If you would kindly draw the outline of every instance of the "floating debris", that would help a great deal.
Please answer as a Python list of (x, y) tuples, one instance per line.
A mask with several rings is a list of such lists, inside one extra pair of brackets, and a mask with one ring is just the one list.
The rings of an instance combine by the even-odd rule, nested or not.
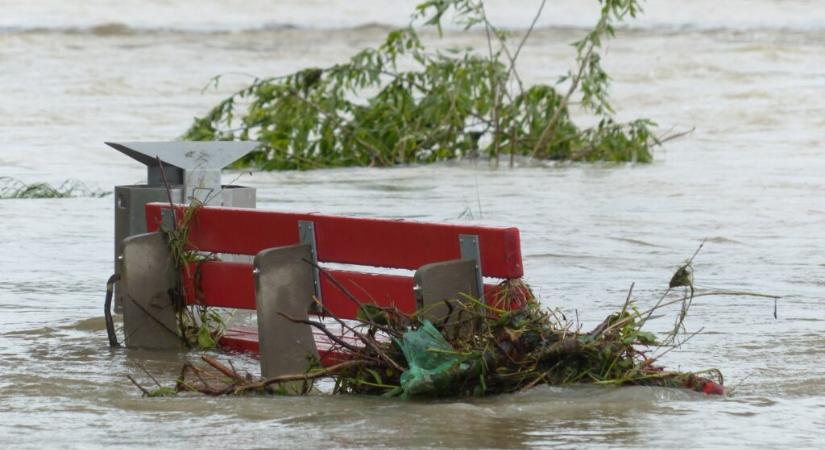
[[(351, 340), (333, 339), (337, 334), (320, 320), (297, 321), (317, 328), (337, 343), (335, 364), (323, 368), (318, 361), (309, 361), (306, 372), (264, 379), (236, 370), (230, 361), (225, 364), (212, 357), (202, 356), (203, 365), (186, 363), (173, 390), (198, 392), (208, 395), (233, 395), (255, 393), (305, 394), (311, 392), (314, 380), (326, 377), (334, 381), (333, 394), (350, 394), (408, 398), (455, 398), (521, 392), (540, 385), (592, 384), (618, 386), (642, 385), (689, 389), (707, 394), (724, 395), (724, 378), (719, 370), (711, 369), (693, 372), (670, 371), (656, 364), (659, 358), (694, 336), (686, 334), (681, 323), (694, 296), (692, 277), (688, 285), (678, 287), (682, 294), (669, 287), (653, 308), (639, 311), (633, 298), (633, 285), (621, 310), (610, 315), (591, 331), (581, 331), (581, 325), (567, 319), (560, 310), (542, 307), (527, 285), (519, 280), (504, 282), (501, 297), (487, 303), (468, 297), (450, 300), (451, 315), (443, 321), (429, 321), (421, 312), (406, 314), (396, 309), (359, 303), (358, 326), (345, 325), (359, 341), (355, 346)], [(674, 330), (660, 337), (643, 329), (649, 319), (666, 307), (678, 305)], [(343, 325), (343, 321), (332, 316), (317, 302), (322, 314)], [(686, 271), (692, 259), (677, 270)], [(170, 388), (159, 387), (168, 396)], [(156, 395), (144, 389), (144, 395)]]
[(99, 190), (91, 189), (84, 182), (74, 179), (68, 179), (56, 187), (46, 183), (34, 183), (28, 184), (15, 178), (5, 176), (0, 178), (0, 199), (29, 199), (52, 198), (85, 197), (101, 198), (111, 194), (111, 192)]

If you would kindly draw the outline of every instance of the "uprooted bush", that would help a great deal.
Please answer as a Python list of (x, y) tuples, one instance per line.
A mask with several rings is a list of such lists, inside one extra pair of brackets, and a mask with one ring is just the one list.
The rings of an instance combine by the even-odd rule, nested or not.
[[(511, 166), (516, 155), (552, 160), (649, 162), (652, 158), (652, 147), (674, 136), (659, 138), (652, 133), (653, 122), (645, 118), (623, 123), (615, 122), (608, 96), (609, 77), (601, 65), (600, 49), (604, 41), (614, 36), (615, 24), (640, 12), (638, 0), (600, 0), (600, 15), (594, 28), (574, 44), (577, 66), (558, 81), (566, 84), (562, 93), (548, 83), (526, 86), (515, 67), (520, 53), (545, 5), (543, 1), (532, 24), (514, 46), (509, 41), (512, 34), (495, 26), (489, 19), (482, 0), (428, 0), (418, 5), (410, 26), (390, 32), (381, 46), (360, 51), (347, 62), (324, 68), (309, 68), (283, 76), (259, 79), (218, 104), (204, 116), (196, 119), (183, 138), (187, 140), (259, 140), (263, 145), (242, 159), (239, 164), (267, 169), (304, 169), (339, 166), (385, 166), (410, 163), (425, 163), (465, 157), (487, 156), (498, 164), (501, 155), (509, 155)], [(441, 35), (443, 17), (451, 17), (463, 30), (479, 29), (487, 36), (487, 48), (440, 51), (426, 49), (419, 35), (419, 27), (434, 27)], [(582, 129), (570, 118), (570, 105), (575, 102), (598, 118), (594, 127)]]

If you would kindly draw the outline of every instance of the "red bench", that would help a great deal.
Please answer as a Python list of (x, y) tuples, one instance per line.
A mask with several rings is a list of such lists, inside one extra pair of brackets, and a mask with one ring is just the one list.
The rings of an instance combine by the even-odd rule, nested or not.
[[(257, 255), (254, 264), (210, 260), (199, 265), (197, 290), (192, 269), (183, 275), (187, 303), (219, 307), (258, 310), (259, 326), (274, 315), (269, 298), (288, 295), (310, 297), (288, 307), (304, 313), (313, 293), (329, 312), (343, 319), (356, 319), (357, 306), (330, 278), (334, 279), (362, 302), (395, 307), (406, 313), (413, 313), (422, 306), (457, 294), (456, 290), (478, 296), (480, 289), (487, 301), (496, 298), (497, 284), (482, 284), (482, 276), (503, 279), (517, 279), (523, 275), (518, 229), (480, 226), (429, 223), (401, 220), (360, 218), (201, 206), (196, 212), (189, 229), (188, 242), (191, 249), (219, 254)], [(146, 205), (147, 229), (153, 234), (130, 238), (123, 242), (135, 241), (132, 250), (124, 245), (124, 282), (133, 297), (162, 297), (163, 282), (143, 293), (153, 276), (168, 279), (169, 257), (166, 265), (148, 268), (144, 253), (154, 254), (156, 260), (163, 252), (159, 230), (170, 210), (170, 204), (152, 203)], [(254, 329), (230, 329), (219, 343), (230, 351), (259, 352), (259, 332)], [(303, 259), (313, 260), (321, 264), (330, 263), (412, 270), (417, 271), (413, 277), (356, 270), (324, 269), (323, 273)], [(315, 336), (313, 344), (303, 341), (297, 347), (316, 346), (322, 362), (329, 363), (336, 360), (323, 336)], [(147, 314), (145, 305), (137, 313), (132, 307), (133, 315)], [(153, 319), (156, 325), (170, 321), (167, 317), (161, 320)], [(141, 244), (153, 241), (151, 252)], [(275, 332), (289, 326), (280, 321)], [(284, 352), (283, 344), (269, 351)], [(176, 206), (181, 218), (185, 206)], [(280, 335), (275, 340), (288, 339)]]

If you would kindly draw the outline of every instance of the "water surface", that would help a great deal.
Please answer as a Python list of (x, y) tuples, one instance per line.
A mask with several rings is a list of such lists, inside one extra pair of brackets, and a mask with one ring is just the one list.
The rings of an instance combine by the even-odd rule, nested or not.
[[(770, 300), (723, 296), (695, 302), (687, 326), (705, 331), (663, 360), (670, 368), (720, 368), (736, 392), (724, 399), (665, 389), (540, 388), (528, 393), (478, 400), (426, 403), (343, 397), (211, 399), (193, 396), (144, 400), (126, 378), (127, 373), (148, 382), (140, 366), (169, 381), (186, 356), (108, 349), (101, 313), (105, 281), (112, 270), (112, 197), (0, 201), (0, 443), (15, 448), (114, 446), (134, 448), (387, 447), (522, 448), (817, 447), (825, 424), (825, 264), (822, 231), (825, 220), (825, 102), (825, 5), (817, 1), (647, 1), (648, 14), (609, 45), (605, 63), (613, 77), (613, 99), (621, 118), (651, 117), (665, 130), (696, 128), (695, 132), (657, 152), (653, 165), (568, 165), (492, 170), (485, 162), (385, 169), (349, 169), (243, 175), (239, 182), (259, 188), (259, 208), (516, 226), (521, 229), (527, 277), (547, 306), (558, 306), (589, 328), (621, 305), (632, 281), (642, 306), (651, 304), (679, 264), (707, 237), (707, 245), (695, 262), (697, 283), (704, 288), (730, 288), (782, 294), (776, 320)], [(142, 181), (143, 168), (102, 145), (103, 140), (166, 140), (178, 137), (196, 115), (256, 75), (271, 75), (340, 60), (363, 46), (377, 44), (389, 27), (402, 24), (412, 1), (294, 2), (1, 0), (0, 27), (0, 175), (54, 183), (72, 177), (99, 188)], [(553, 3), (523, 55), (519, 69), (526, 81), (551, 81), (570, 67), (572, 42), (594, 18), (592, 5), (566, 0)], [(496, 19), (509, 27), (526, 23), (537, 2), (499, 2), (490, 5)], [(448, 34), (443, 45), (484, 45), (484, 36)], [(200, 91), (212, 75), (228, 73), (217, 90)], [(651, 325), (660, 332), (672, 325), (667, 317)]]

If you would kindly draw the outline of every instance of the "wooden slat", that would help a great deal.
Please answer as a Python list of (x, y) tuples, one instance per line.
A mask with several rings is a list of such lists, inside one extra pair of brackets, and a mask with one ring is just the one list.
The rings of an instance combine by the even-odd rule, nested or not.
[[(224, 350), (248, 354), (258, 357), (260, 350), (257, 329), (250, 327), (236, 327), (228, 330), (219, 343)], [(347, 355), (341, 352), (328, 337), (319, 331), (314, 330), (314, 336), (320, 359), (321, 364), (325, 366), (330, 366), (347, 360)], [(359, 345), (358, 341), (352, 339), (347, 336), (338, 336), (342, 339), (354, 345)]]
[[(190, 264), (188, 272), (183, 273), (183, 278), (188, 304), (199, 304), (217, 307), (246, 309), (255, 310), (255, 283), (252, 265), (247, 263), (236, 263), (216, 261), (210, 261), (198, 265)], [(196, 283), (196, 278), (199, 278), (199, 283)], [(198, 290), (194, 289), (197, 284)]]
[[(333, 315), (345, 319), (355, 319), (357, 312), (356, 303), (340, 288), (331, 281), (330, 277), (334, 278), (345, 290), (362, 303), (374, 304), (386, 307), (396, 307), (402, 312), (409, 314), (414, 312), (416, 308), (412, 277), (338, 270), (324, 270), (327, 275), (321, 274), (321, 291), (324, 304)], [(227, 308), (255, 309), (255, 283), (252, 264), (215, 261), (211, 261), (198, 265), (192, 264), (183, 277), (185, 284), (188, 303)], [(492, 303), (498, 292), (498, 285), (488, 284), (485, 287), (485, 297)], [(200, 277), (200, 289), (195, 291), (195, 277)]]
[[(254, 255), (263, 249), (295, 244), (299, 242), (298, 221), (305, 220), (314, 222), (319, 261), (414, 270), (427, 263), (460, 259), (458, 238), (460, 234), (478, 234), (483, 274), (492, 277), (513, 279), (523, 275), (519, 232), (517, 228), (506, 228), (427, 223), (401, 220), (358, 218), (310, 214), (288, 213), (235, 208), (203, 207), (198, 212), (190, 228), (190, 242), (194, 248), (209, 252)], [(146, 204), (147, 230), (156, 232), (161, 220), (161, 210), (170, 206), (160, 203)]]
[[(326, 272), (330, 277), (321, 274), (321, 289), (323, 304), (332, 314), (340, 318), (353, 319), (357, 316), (357, 304), (344, 291), (349, 292), (358, 302), (378, 305), (386, 307), (396, 307), (399, 311), (409, 314), (413, 313), (416, 309), (412, 277), (331, 270)], [(337, 286), (330, 279), (331, 276), (341, 286)]]
[[(321, 274), (321, 291), (324, 304), (332, 314), (345, 319), (354, 319), (357, 312), (357, 304), (328, 278), (333, 278), (348, 292), (360, 302), (398, 308), (401, 312), (412, 313), (415, 309), (415, 301), (413, 291), (413, 281), (411, 277), (337, 270), (325, 270), (326, 275)], [(228, 308), (255, 309), (255, 283), (252, 264), (211, 261), (198, 265), (191, 265), (188, 273), (183, 273), (188, 303)], [(200, 278), (199, 290), (194, 289), (196, 276)]]

